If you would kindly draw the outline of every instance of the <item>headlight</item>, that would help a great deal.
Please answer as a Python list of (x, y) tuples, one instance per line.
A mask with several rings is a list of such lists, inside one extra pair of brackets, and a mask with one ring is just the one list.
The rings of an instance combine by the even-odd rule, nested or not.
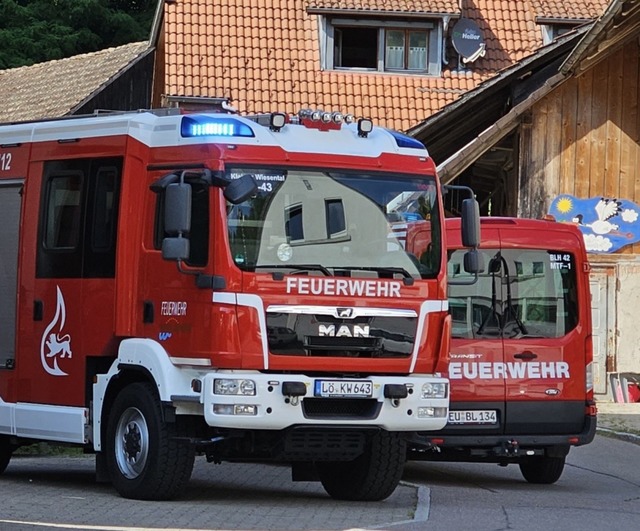
[(422, 399), (437, 398), (446, 398), (447, 394), (448, 384), (443, 382), (437, 382), (433, 383), (424, 383), (422, 386), (421, 397)]
[(214, 394), (219, 395), (231, 395), (254, 396), (256, 393), (256, 388), (254, 380), (238, 379), (214, 379)]

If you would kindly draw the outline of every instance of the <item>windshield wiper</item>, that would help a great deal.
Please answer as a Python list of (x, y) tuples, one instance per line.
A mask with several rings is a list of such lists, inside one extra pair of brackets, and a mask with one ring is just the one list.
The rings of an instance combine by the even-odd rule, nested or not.
[[(317, 271), (321, 272), (326, 276), (332, 276), (332, 274), (325, 266), (318, 264), (262, 264), (260, 265), (255, 265), (254, 268), (257, 269), (288, 269), (296, 271)], [(274, 273), (274, 280), (280, 280), (284, 277), (284, 273)]]
[[(379, 274), (390, 275), (399, 274), (403, 276), (403, 280), (406, 285), (412, 285), (414, 281), (414, 277), (405, 269), (401, 267), (392, 267), (360, 266), (343, 266), (335, 268), (348, 271), (370, 271), (375, 272)], [(380, 278), (385, 278), (381, 276)]]

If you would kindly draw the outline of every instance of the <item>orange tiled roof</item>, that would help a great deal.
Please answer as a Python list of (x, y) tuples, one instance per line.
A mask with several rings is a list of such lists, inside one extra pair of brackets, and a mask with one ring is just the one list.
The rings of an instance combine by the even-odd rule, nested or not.
[[(231, 2), (213, 2), (209, 0), (179, 0), (165, 4), (165, 95), (228, 97), (241, 113), (258, 113), (276, 111), (294, 113), (305, 107), (339, 110), (373, 118), (380, 125), (405, 130), (422, 121), (496, 73), (529, 55), (543, 44), (541, 31), (535, 20), (534, 4), (564, 8), (567, 17), (588, 13), (592, 17), (598, 16), (596, 4), (604, 11), (605, 0), (567, 0), (563, 2), (479, 0), (443, 0), (411, 2), (407, 0), (237, 0)], [(340, 8), (388, 10), (405, 6), (412, 11), (441, 10), (456, 12), (478, 23), (486, 44), (486, 54), (464, 70), (449, 66), (437, 77), (382, 73), (322, 70), (320, 65), (319, 16), (308, 12), (307, 6)]]
[(536, 16), (545, 19), (576, 19), (580, 20), (597, 18), (602, 14), (609, 3), (609, 0), (586, 0), (577, 2), (558, 0), (532, 0), (533, 8)]
[(429, 13), (443, 13), (460, 14), (460, 9), (459, 0), (424, 0), (420, 1), (402, 0), (307, 0), (306, 5), (308, 10), (322, 9), (329, 10), (348, 10), (392, 12)]

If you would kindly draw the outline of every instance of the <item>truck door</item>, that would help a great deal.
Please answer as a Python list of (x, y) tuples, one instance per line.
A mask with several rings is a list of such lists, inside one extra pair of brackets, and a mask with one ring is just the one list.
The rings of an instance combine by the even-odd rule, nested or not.
[[(498, 229), (483, 224), (481, 253), (486, 267), (476, 283), (464, 285), (450, 284), (449, 289), (449, 306), (452, 317), (452, 337), (450, 367), (451, 399), (449, 423), (445, 429), (451, 433), (463, 434), (467, 429), (477, 433), (480, 429), (485, 435), (502, 433), (505, 410), (505, 386), (504, 373), (499, 370), (504, 361), (503, 344), (500, 327), (501, 273), (499, 266), (492, 258), (499, 253), (500, 246)], [(453, 282), (469, 277), (464, 271), (462, 262), (465, 250), (461, 249), (449, 253), (449, 277)], [(459, 240), (459, 231), (448, 231), (448, 242)]]
[(580, 300), (586, 292), (583, 284), (586, 280), (579, 253), (571, 250), (579, 250), (577, 236), (560, 231), (553, 231), (526, 248), (506, 247), (504, 241), (522, 241), (522, 230), (503, 228), (501, 234), (503, 245), (503, 326), (505, 358), (506, 404), (505, 430), (511, 434), (543, 433), (548, 434), (577, 433), (583, 429), (585, 400), (586, 332), (590, 309), (590, 300)]
[(122, 157), (60, 160), (32, 164), (26, 194), (27, 207), (31, 213), (23, 235), (23, 274), (25, 290), (21, 295), (20, 325), (21, 341), (16, 361), (21, 383), (18, 390), (18, 401), (44, 404), (78, 406), (86, 406), (86, 357), (103, 355), (113, 336), (114, 321), (115, 255), (119, 186), (122, 170)]

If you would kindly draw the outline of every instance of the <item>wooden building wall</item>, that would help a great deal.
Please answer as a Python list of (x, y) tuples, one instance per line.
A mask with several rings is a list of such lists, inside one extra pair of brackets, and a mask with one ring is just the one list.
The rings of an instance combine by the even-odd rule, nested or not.
[[(624, 199), (640, 204), (640, 115), (638, 107), (640, 100), (639, 66), (640, 50), (638, 39), (633, 39), (585, 73), (570, 78), (534, 105), (520, 127), (519, 195), (518, 216), (539, 217), (547, 213), (552, 200), (558, 195), (565, 193), (580, 198), (601, 196)], [(617, 254), (640, 254), (640, 242), (621, 249)]]

